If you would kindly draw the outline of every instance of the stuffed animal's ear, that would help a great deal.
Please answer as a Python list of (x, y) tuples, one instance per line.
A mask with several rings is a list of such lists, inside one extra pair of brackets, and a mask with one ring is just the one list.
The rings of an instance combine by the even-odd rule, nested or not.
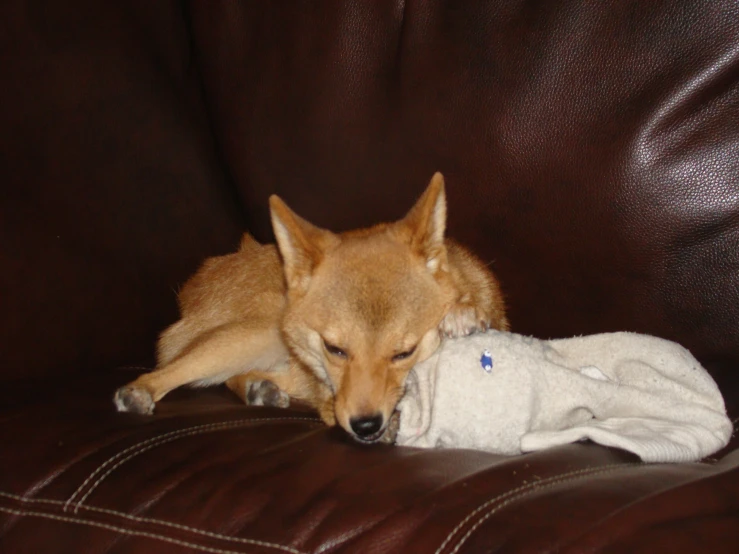
[(273, 231), (276, 237), (277, 245), (283, 260), (284, 271), (288, 289), (306, 291), (314, 270), (323, 258), (326, 247), (333, 241), (339, 239), (332, 233), (313, 225), (293, 212), (278, 196), (274, 195), (269, 198)]
[(446, 250), (444, 240), (447, 213), (443, 174), (437, 172), (433, 176), (426, 190), (410, 211), (400, 222), (410, 233), (411, 246), (425, 258), (427, 266), (432, 273), (446, 264)]

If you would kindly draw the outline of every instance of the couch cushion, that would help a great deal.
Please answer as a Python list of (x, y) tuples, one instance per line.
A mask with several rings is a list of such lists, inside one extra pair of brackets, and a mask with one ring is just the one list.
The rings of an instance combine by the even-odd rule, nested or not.
[[(55, 393), (38, 396), (33, 403), (0, 410), (0, 552), (218, 552), (359, 553), (577, 551), (598, 547), (607, 552), (697, 551), (670, 547), (699, 535), (703, 551), (730, 552), (726, 534), (739, 506), (739, 456), (735, 453), (709, 463), (676, 465), (644, 465), (627, 453), (590, 444), (578, 444), (511, 458), (464, 450), (424, 450), (355, 444), (339, 431), (326, 429), (312, 413), (298, 409), (246, 408), (224, 388), (176, 392), (160, 403), (154, 417), (115, 413), (110, 398), (112, 389), (136, 376), (130, 369), (48, 383)], [(23, 394), (19, 382), (4, 394)]]

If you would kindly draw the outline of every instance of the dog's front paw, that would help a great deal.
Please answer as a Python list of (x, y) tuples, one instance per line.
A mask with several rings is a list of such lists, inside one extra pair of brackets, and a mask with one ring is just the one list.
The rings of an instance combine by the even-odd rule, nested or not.
[(484, 332), (491, 328), (490, 318), (473, 306), (457, 305), (451, 309), (441, 322), (439, 326), (440, 335), (444, 338), (451, 338), (467, 336), (477, 332)]
[(254, 381), (246, 383), (245, 398), (246, 405), (257, 406), (264, 406), (286, 408), (290, 405), (290, 396), (269, 380), (262, 380), (260, 381)]
[(389, 419), (388, 424), (382, 438), (378, 441), (383, 444), (395, 444), (400, 425), (400, 412), (397, 410), (395, 410)]
[(155, 403), (150, 393), (144, 388), (128, 385), (120, 388), (115, 392), (114, 399), (115, 406), (119, 412), (129, 412), (147, 415), (152, 414), (155, 406)]

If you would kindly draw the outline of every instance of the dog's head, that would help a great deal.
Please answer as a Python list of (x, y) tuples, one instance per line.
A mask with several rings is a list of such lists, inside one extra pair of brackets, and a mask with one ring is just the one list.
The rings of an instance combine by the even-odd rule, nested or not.
[(338, 423), (356, 439), (366, 442), (379, 441), (402, 394), (406, 377), (413, 365), (430, 356), (439, 344), (438, 325), (454, 301), (455, 295), (450, 276), (444, 239), (446, 208), (443, 177), (437, 172), (420, 199), (404, 218), (396, 222), (339, 234), (315, 227), (295, 214), (275, 195), (270, 200), (272, 224), (283, 261), (288, 291), (288, 303), (283, 322), (283, 331), (286, 341), (296, 356), (333, 390), (335, 400), (335, 414)]

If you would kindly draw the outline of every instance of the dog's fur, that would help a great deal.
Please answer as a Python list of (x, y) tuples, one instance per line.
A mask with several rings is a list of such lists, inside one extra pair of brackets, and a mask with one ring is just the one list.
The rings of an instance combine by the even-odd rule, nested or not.
[(440, 343), (440, 336), (458, 336), (489, 328), (508, 329), (503, 300), (496, 279), (482, 262), (457, 244), (445, 239), (446, 207), (443, 177), (437, 172), (417, 203), (401, 221), (338, 234), (314, 226), (293, 213), (279, 197), (270, 197), (272, 224), (278, 245), (261, 245), (246, 233), (237, 253), (208, 259), (182, 289), (179, 298), (182, 318), (162, 333), (158, 346), (158, 369), (117, 390), (114, 400), (119, 410), (151, 414), (156, 403), (171, 390), (182, 385), (208, 385), (224, 382), (248, 404), (287, 406), (291, 397), (311, 403), (328, 425), (338, 424), (361, 442), (381, 440), (403, 391), (405, 378), (412, 366), (430, 356)]

